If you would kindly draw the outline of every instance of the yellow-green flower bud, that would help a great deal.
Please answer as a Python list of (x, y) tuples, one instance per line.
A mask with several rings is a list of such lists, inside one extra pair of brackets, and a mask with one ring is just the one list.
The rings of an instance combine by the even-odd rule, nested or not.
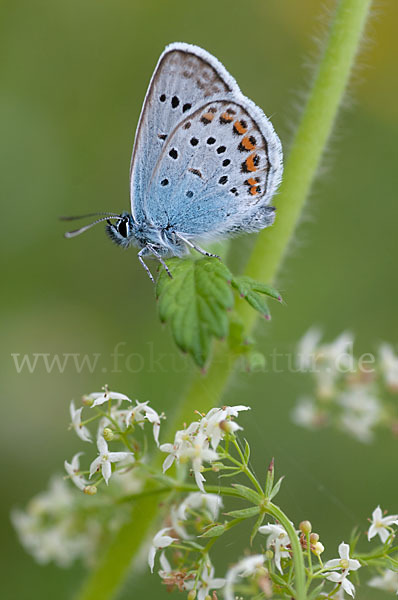
[(323, 553), (325, 548), (324, 547), (322, 543), (318, 541), (315, 545), (314, 548), (314, 553), (319, 556), (319, 555)]
[(307, 520), (303, 521), (302, 521), (299, 526), (300, 531), (305, 534), (311, 533), (312, 527), (311, 523)]
[(106, 441), (111, 441), (115, 438), (114, 433), (110, 428), (106, 427), (103, 431), (103, 436)]

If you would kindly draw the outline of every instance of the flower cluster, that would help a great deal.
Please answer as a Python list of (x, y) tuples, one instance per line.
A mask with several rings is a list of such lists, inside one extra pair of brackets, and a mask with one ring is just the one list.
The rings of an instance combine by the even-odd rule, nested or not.
[[(48, 489), (31, 499), (25, 510), (13, 509), (11, 516), (11, 520), (26, 551), (30, 553), (39, 564), (46, 564), (53, 561), (58, 567), (69, 567), (75, 560), (81, 560), (87, 567), (95, 564), (100, 548), (110, 537), (128, 518), (128, 506), (119, 506), (117, 511), (103, 498), (94, 499), (82, 494), (62, 476), (54, 476), (50, 481)], [(115, 478), (114, 485), (114, 491), (121, 494), (125, 493), (122, 478)], [(141, 484), (137, 480), (136, 487)]]
[[(398, 515), (384, 515), (378, 506), (373, 513), (368, 534), (369, 542), (375, 535), (379, 536), (384, 545), (376, 560), (375, 553), (361, 554), (356, 558), (350, 557), (350, 544), (341, 542), (338, 548), (338, 557), (323, 563), (320, 556), (325, 550), (317, 534), (313, 532), (310, 521), (302, 521), (297, 532), (292, 525), (293, 538), (280, 523), (270, 523), (258, 527), (257, 532), (267, 536), (264, 552), (247, 556), (231, 566), (223, 577), (217, 577), (207, 547), (201, 547), (198, 542), (206, 533), (206, 524), (216, 520), (221, 504), (219, 496), (197, 492), (188, 496), (180, 506), (172, 508), (169, 526), (161, 529), (154, 537), (149, 551), (148, 562), (153, 573), (156, 553), (160, 551), (158, 574), (169, 589), (176, 587), (180, 591), (194, 591), (197, 596), (189, 594), (188, 598), (217, 598), (216, 590), (222, 587), (226, 600), (247, 597), (262, 593), (266, 598), (275, 595), (288, 597), (295, 592), (291, 586), (294, 563), (293, 539), (298, 542), (302, 552), (307, 555), (308, 587), (317, 582), (318, 598), (343, 599), (346, 594), (355, 597), (355, 587), (349, 576), (363, 567), (375, 565), (381, 574), (367, 581), (369, 586), (398, 593), (398, 570), (380, 569), (381, 558), (398, 569), (398, 562), (390, 557), (393, 542), (395, 535), (392, 525), (398, 525)], [(196, 527), (196, 540), (185, 529), (202, 514), (201, 528)], [(328, 591), (322, 591), (329, 581), (334, 585)], [(172, 552), (172, 561), (165, 555)], [(313, 564), (312, 557), (318, 562), (318, 566)]]
[[(88, 471), (89, 480), (97, 474), (101, 474), (94, 484), (86, 479), (85, 472), (80, 469), (80, 456), (84, 453), (80, 452), (73, 456), (71, 462), (65, 461), (65, 469), (72, 482), (81, 490), (90, 495), (96, 493), (98, 484), (104, 481), (107, 486), (114, 471), (112, 465), (120, 462), (119, 469), (125, 469), (129, 470), (140, 457), (140, 445), (136, 437), (136, 426), (143, 430), (146, 421), (152, 425), (154, 442), (159, 446), (159, 439), (160, 423), (163, 416), (158, 414), (147, 402), (137, 402), (134, 407), (130, 398), (122, 393), (110, 391), (105, 387), (103, 392), (89, 394), (83, 397), (83, 406), (76, 409), (73, 400), (70, 406), (71, 426), (82, 441), (93, 442), (93, 437), (86, 424), (97, 421), (96, 441), (98, 456), (92, 461)], [(108, 442), (117, 442), (126, 448), (122, 451), (109, 451)], [(94, 414), (89, 416), (86, 421), (82, 421), (82, 411), (86, 406), (91, 412), (94, 408)], [(127, 409), (123, 403), (130, 403)]]
[(202, 473), (204, 462), (211, 463), (219, 459), (219, 455), (216, 450), (220, 443), (228, 433), (232, 433), (242, 428), (231, 419), (237, 417), (240, 411), (244, 411), (249, 410), (249, 407), (240, 405), (232, 407), (215, 408), (211, 410), (198, 421), (193, 422), (186, 429), (177, 431), (173, 444), (169, 443), (160, 445), (160, 450), (169, 454), (163, 464), (163, 472), (167, 471), (175, 460), (179, 463), (191, 461), (193, 471), (196, 483), (201, 491), (204, 492), (203, 482), (206, 481)]
[[(162, 526), (153, 539), (148, 552), (148, 563), (151, 571), (156, 570), (168, 590), (176, 589), (187, 594), (189, 600), (216, 600), (220, 589), (226, 599), (259, 597), (316, 598), (343, 599), (346, 593), (353, 598), (359, 580), (355, 572), (366, 567), (378, 571), (367, 582), (369, 586), (396, 592), (398, 588), (398, 547), (394, 546), (398, 514), (386, 515), (379, 506), (373, 512), (367, 535), (369, 542), (377, 537), (382, 545), (369, 553), (357, 553), (358, 537), (339, 544), (338, 557), (323, 562), (324, 546), (308, 520), (302, 521), (297, 528), (274, 502), (283, 478), (274, 483), (274, 459), (269, 465), (263, 483), (258, 479), (250, 465), (250, 446), (246, 440), (244, 446), (237, 436), (242, 428), (235, 420), (248, 406), (226, 406), (211, 410), (175, 434), (173, 443), (159, 444), (160, 415), (146, 403), (135, 402), (135, 407), (128, 396), (105, 389), (102, 393), (85, 395), (82, 408), (70, 407), (71, 426), (84, 443), (96, 443), (98, 453), (86, 471), (80, 468), (81, 452), (76, 453), (70, 462), (65, 461), (66, 476), (54, 478), (47, 491), (33, 498), (25, 510), (14, 510), (12, 521), (25, 548), (41, 563), (52, 561), (65, 568), (77, 559), (92, 565), (97, 561), (99, 551), (114, 532), (124, 524), (131, 515), (131, 503), (138, 494), (173, 494), (175, 503), (170, 506)], [(217, 574), (213, 548), (222, 537), (242, 523), (246, 524), (248, 551), (237, 561)], [(151, 426), (154, 451), (167, 453), (162, 470), (151, 467), (146, 450), (145, 424)], [(209, 485), (202, 474), (207, 471), (217, 472), (217, 485)], [(168, 472), (174, 461), (179, 465), (189, 464), (190, 469), (182, 467)], [(97, 487), (103, 483), (102, 493), (96, 496)], [(89, 411), (87, 418), (83, 418), (83, 410)], [(191, 470), (195, 482), (189, 477)], [(143, 489), (148, 480), (150, 485)]]
[(298, 345), (296, 361), (298, 370), (311, 373), (314, 383), (314, 395), (300, 397), (292, 413), (292, 420), (298, 425), (313, 429), (333, 424), (365, 444), (371, 441), (376, 427), (389, 427), (395, 434), (398, 430), (398, 414), (394, 396), (398, 391), (398, 356), (394, 354), (393, 348), (387, 344), (381, 344), (377, 357), (367, 353), (358, 358), (353, 355), (354, 337), (345, 331), (335, 340), (328, 344), (321, 343), (321, 331), (313, 328), (306, 333)]

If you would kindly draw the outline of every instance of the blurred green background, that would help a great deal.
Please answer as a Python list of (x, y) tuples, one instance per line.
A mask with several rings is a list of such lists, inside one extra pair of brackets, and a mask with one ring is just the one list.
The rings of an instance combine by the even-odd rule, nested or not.
[[(135, 127), (150, 75), (165, 44), (176, 40), (199, 44), (217, 56), (236, 78), (243, 91), (269, 114), (287, 152), (318, 49), (316, 38), (322, 37), (328, 16), (317, 0), (267, 0), (183, 2), (179, 0), (111, 1), (4, 0), (0, 5), (1, 91), (0, 103), (2, 216), (2, 360), (0, 377), (3, 408), (1, 443), (2, 479), (1, 510), (5, 525), (2, 597), (11, 599), (70, 598), (84, 574), (78, 566), (70, 571), (38, 566), (22, 550), (8, 521), (11, 506), (23, 506), (82, 444), (67, 429), (69, 400), (99, 389), (104, 383), (166, 411), (175, 405), (189, 373), (188, 363), (175, 351), (167, 331), (157, 321), (153, 287), (131, 251), (124, 252), (109, 243), (100, 227), (73, 241), (63, 239), (64, 226), (57, 216), (101, 210), (121, 211), (129, 208), (128, 172)], [(314, 323), (322, 325), (329, 340), (347, 327), (356, 334), (358, 352), (374, 351), (380, 340), (397, 342), (397, 193), (398, 93), (396, 29), (398, 6), (395, 0), (378, 2), (346, 103), (302, 222), (278, 282), (288, 304), (273, 307), (273, 323), (262, 325), (260, 348), (266, 353), (291, 351), (301, 335)], [(242, 374), (228, 394), (228, 404), (247, 402), (254, 410), (242, 417), (246, 436), (251, 440), (255, 467), (259, 473), (275, 455), (278, 472), (287, 476), (278, 500), (295, 522), (309, 517), (332, 558), (339, 543), (357, 523), (363, 527), (376, 504), (397, 513), (397, 440), (386, 434), (367, 447), (333, 430), (313, 433), (296, 428), (288, 418), (297, 395), (311, 386), (304, 376), (270, 374)], [(78, 373), (71, 367), (48, 374), (42, 364), (31, 374), (25, 370), (17, 374), (11, 353), (101, 353), (98, 369)], [(157, 577), (145, 572), (127, 584), (122, 599), (144, 592), (160, 598), (167, 596)], [(113, 348), (123, 341), (120, 351), (131, 355), (130, 371), (121, 363), (120, 373), (111, 373)], [(223, 547), (223, 560), (236, 561), (245, 544), (243, 538)], [(359, 600), (383, 597), (364, 585), (356, 592)], [(250, 247), (250, 239), (233, 241), (236, 254)]]

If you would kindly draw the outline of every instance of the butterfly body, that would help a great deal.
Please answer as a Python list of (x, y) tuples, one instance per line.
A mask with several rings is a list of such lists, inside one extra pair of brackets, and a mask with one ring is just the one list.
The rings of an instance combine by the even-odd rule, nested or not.
[(107, 231), (113, 241), (125, 247), (135, 245), (140, 248), (139, 257), (154, 255), (165, 267), (163, 257), (184, 255), (191, 247), (208, 254), (196, 244), (244, 232), (256, 232), (273, 223), (275, 209), (269, 205), (282, 177), (282, 153), (280, 141), (270, 122), (259, 107), (242, 94), (236, 82), (217, 59), (199, 47), (183, 43), (175, 43), (166, 47), (157, 64), (145, 98), (135, 138), (130, 172), (131, 212), (109, 218)]

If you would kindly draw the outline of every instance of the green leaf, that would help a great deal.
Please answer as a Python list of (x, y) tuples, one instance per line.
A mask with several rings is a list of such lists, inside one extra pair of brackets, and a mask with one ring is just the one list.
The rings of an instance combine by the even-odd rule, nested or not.
[(225, 532), (225, 525), (215, 525), (210, 528), (200, 535), (199, 537), (217, 537), (221, 535)]
[(268, 296), (279, 301), (282, 301), (282, 297), (278, 291), (269, 285), (259, 282), (247, 276), (238, 276), (233, 278), (232, 284), (238, 291), (242, 296), (245, 296), (251, 291), (257, 292)]
[(231, 511), (225, 514), (228, 516), (236, 518), (250, 518), (258, 514), (260, 510), (260, 506), (253, 506), (255, 507), (251, 507), (243, 509)]
[(250, 546), (252, 546), (254, 539), (257, 534), (259, 528), (262, 524), (265, 517), (265, 513), (263, 511), (259, 516), (252, 530), (250, 537)]
[(257, 505), (261, 503), (262, 499), (262, 497), (257, 492), (252, 489), (247, 487), (240, 484), (232, 484), (232, 488), (233, 487), (239, 492), (240, 496), (244, 498)]
[(282, 481), (283, 481), (284, 477), (283, 475), (277, 482), (270, 493), (269, 500), (271, 500), (276, 496), (280, 489)]
[(202, 368), (205, 364), (209, 355), (212, 336), (220, 339), (228, 337), (229, 321), (227, 310), (233, 307), (234, 299), (231, 287), (229, 283), (232, 279), (232, 275), (228, 268), (220, 260), (213, 258), (202, 258), (198, 260), (172, 258), (167, 262), (173, 277), (169, 277), (165, 271), (161, 272), (157, 282), (156, 295), (159, 302), (159, 315), (162, 322), (169, 322), (175, 343), (181, 350), (190, 354), (196, 363)]
[(268, 499), (272, 491), (274, 479), (275, 466), (274, 465), (274, 458), (272, 458), (272, 459), (267, 470), (267, 473), (265, 487), (265, 495)]
[(325, 583), (323, 580), (318, 586), (311, 591), (308, 597), (308, 600), (317, 600), (320, 596), (325, 584)]
[(250, 447), (248, 442), (245, 438), (245, 442), (244, 459), (244, 463), (247, 465), (249, 463), (250, 457)]
[(282, 302), (282, 299), (278, 291), (266, 284), (264, 284), (246, 276), (233, 277), (231, 281), (233, 287), (237, 290), (241, 297), (245, 299), (253, 308), (263, 315), (266, 319), (270, 319), (270, 312), (266, 301), (264, 295)]

